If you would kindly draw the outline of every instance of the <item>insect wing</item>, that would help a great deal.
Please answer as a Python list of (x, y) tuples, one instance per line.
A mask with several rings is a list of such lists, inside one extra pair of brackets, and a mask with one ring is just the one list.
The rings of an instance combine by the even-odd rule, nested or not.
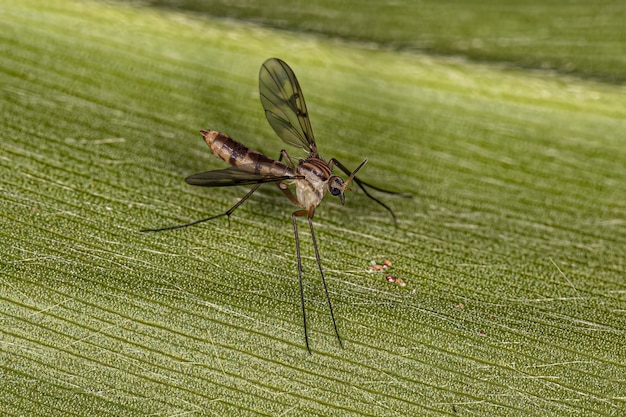
[(307, 150), (311, 156), (318, 156), (315, 142), (303, 94), (295, 75), (289, 66), (283, 60), (272, 58), (264, 62), (260, 69), (259, 80), (260, 97), (268, 121), (279, 137), (288, 144)]
[(258, 174), (253, 173), (242, 170), (238, 167), (229, 167), (229, 168), (204, 172), (191, 175), (185, 179), (188, 184), (198, 186), (215, 187), (256, 184), (268, 182), (275, 182), (299, 178), (296, 176), (281, 176)]

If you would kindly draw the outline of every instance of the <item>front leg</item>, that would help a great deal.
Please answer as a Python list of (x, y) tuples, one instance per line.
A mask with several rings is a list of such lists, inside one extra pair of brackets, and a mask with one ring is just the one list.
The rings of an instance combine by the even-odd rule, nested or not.
[(383, 189), (368, 183), (359, 179), (353, 175), (356, 170), (354, 172), (350, 172), (347, 167), (334, 158), (330, 160), (329, 166), (336, 166), (353, 180), (365, 194), (368, 197), (380, 205), (388, 211), (392, 217), (395, 225), (397, 226), (398, 222), (394, 212), (391, 208), (377, 198), (373, 196), (369, 193), (365, 187), (368, 187), (377, 191), (405, 198), (410, 198), (413, 196), (408, 193), (403, 193), (395, 192)]
[[(364, 186), (369, 187), (375, 190), (380, 192), (398, 196), (404, 198), (412, 198), (412, 194), (408, 193), (397, 192), (384, 189), (378, 187), (354, 177), (353, 179), (366, 194), (371, 197), (364, 188)], [(343, 172), (347, 175), (351, 175), (352, 173), (348, 168), (336, 159), (332, 158), (329, 163), (330, 167), (336, 166)]]
[(292, 203), (299, 207), (304, 207), (298, 200), (294, 195), (290, 189), (289, 190), (288, 185), (281, 181), (276, 183), (278, 187)]

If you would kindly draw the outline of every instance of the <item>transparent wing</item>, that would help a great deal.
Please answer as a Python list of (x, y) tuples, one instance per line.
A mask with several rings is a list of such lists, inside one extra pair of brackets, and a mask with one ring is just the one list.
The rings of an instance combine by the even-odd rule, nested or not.
[(271, 58), (264, 62), (260, 69), (259, 80), (260, 97), (268, 121), (279, 137), (288, 144), (308, 150), (310, 156), (318, 156), (315, 142), (304, 98), (295, 74), (285, 62), (276, 58)]
[(259, 174), (248, 172), (237, 167), (230, 167), (225, 169), (209, 171), (191, 175), (184, 180), (191, 185), (213, 187), (258, 184), (268, 182), (275, 182), (300, 178), (299, 176), (288, 175), (282, 176)]

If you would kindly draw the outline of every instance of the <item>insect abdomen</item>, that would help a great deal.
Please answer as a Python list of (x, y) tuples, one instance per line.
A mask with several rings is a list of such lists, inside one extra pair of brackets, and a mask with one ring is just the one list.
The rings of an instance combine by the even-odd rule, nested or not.
[(293, 173), (290, 167), (261, 153), (250, 149), (223, 133), (215, 131), (210, 131), (202, 130), (201, 132), (205, 141), (215, 155), (219, 158), (233, 166), (240, 168), (243, 171), (261, 174), (288, 175)]

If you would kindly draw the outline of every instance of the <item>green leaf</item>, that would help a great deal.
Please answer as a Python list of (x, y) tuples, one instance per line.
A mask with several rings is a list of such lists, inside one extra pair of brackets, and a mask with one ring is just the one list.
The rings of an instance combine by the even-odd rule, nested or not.
[(209, 2), (201, 0), (146, 0), (149, 5), (192, 10), (209, 14), (250, 21), (274, 27), (313, 33), (376, 45), (378, 47), (409, 51), (425, 51), (439, 56), (444, 55), (460, 56), (480, 61), (497, 62), (528, 68), (539, 68), (622, 83), (626, 81), (626, 32), (624, 24), (626, 20), (626, 8), (621, 1), (597, 0), (592, 4), (584, 0), (526, 0), (522, 2), (449, 0), (403, 0), (385, 1), (363, 0), (294, 0), (290, 1), (274, 0), (259, 1), (255, 0), (213, 0)]
[[(0, 4), (1, 167), (0, 278), (0, 410), (3, 415), (399, 415), (493, 415), (522, 416), (621, 415), (626, 405), (625, 293), (626, 209), (626, 97), (624, 88), (557, 75), (372, 48), (244, 24), (116, 3), (25, 0)], [(258, 97), (258, 69), (271, 56), (281, 57), (295, 70), (304, 93), (321, 154), (354, 168), (366, 157), (370, 159), (358, 177), (383, 187), (414, 194), (412, 200), (378, 195), (397, 213), (399, 224), (358, 190), (347, 194), (345, 207), (328, 198), (316, 212), (315, 228), (344, 349), (337, 344), (306, 228), (301, 226), (311, 356), (305, 349), (290, 215), (295, 209), (274, 186), (265, 185), (230, 218), (171, 232), (144, 234), (138, 230), (173, 225), (224, 212), (246, 193), (246, 188), (204, 189), (185, 185), (186, 175), (225, 166), (211, 155), (198, 130), (221, 130), (250, 147), (276, 157), (284, 145), (267, 124)], [(371, 261), (392, 263), (386, 273), (370, 271)], [(386, 281), (386, 274), (404, 280), (405, 287)]]

